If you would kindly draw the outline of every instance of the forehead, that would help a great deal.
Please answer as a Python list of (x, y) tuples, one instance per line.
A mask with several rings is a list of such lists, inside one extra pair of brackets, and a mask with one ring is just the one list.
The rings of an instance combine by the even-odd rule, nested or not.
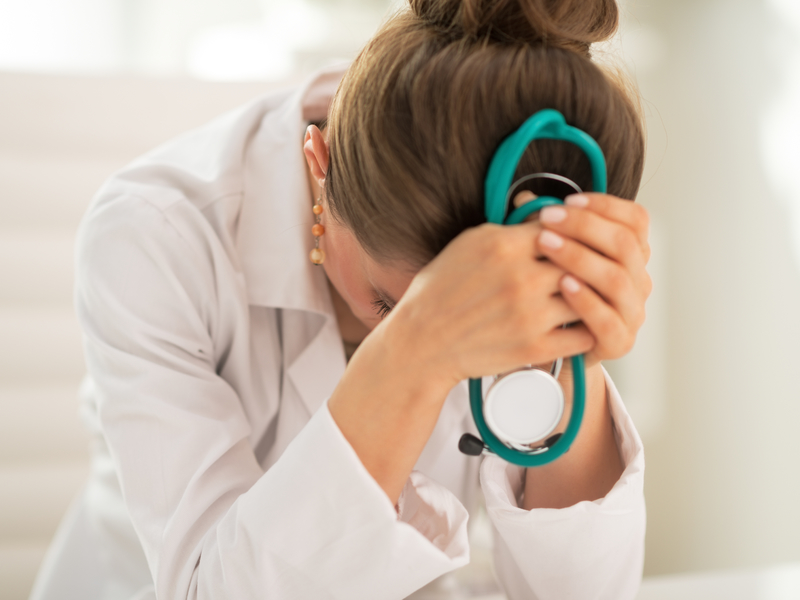
[(361, 267), (368, 282), (376, 293), (385, 296), (387, 300), (396, 302), (403, 294), (418, 270), (407, 262), (398, 260), (378, 262), (366, 253), (363, 248), (359, 248)]

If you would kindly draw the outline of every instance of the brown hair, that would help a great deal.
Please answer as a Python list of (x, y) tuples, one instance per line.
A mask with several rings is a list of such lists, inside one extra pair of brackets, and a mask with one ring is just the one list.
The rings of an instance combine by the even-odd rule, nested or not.
[[(410, 0), (410, 6), (390, 19), (360, 53), (341, 82), (329, 114), (330, 160), (325, 189), (332, 216), (350, 229), (364, 249), (377, 261), (401, 260), (421, 268), (463, 230), (483, 223), (483, 183), (492, 155), (501, 142), (535, 112), (548, 107), (562, 111), (568, 123), (589, 133), (600, 144), (608, 164), (608, 193), (633, 200), (638, 189), (643, 167), (644, 141), (640, 117), (633, 100), (619, 79), (609, 75), (590, 59), (590, 44), (610, 37), (617, 29), (618, 12), (615, 0)], [(518, 175), (543, 171), (562, 174), (589, 190), (591, 182), (588, 160), (579, 149), (565, 142), (542, 140), (532, 143), (519, 165)]]

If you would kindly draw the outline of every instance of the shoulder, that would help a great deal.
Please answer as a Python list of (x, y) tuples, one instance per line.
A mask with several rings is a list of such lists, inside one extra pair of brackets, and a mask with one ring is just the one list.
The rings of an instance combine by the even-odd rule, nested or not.
[[(120, 255), (110, 249), (127, 246), (128, 250), (186, 258), (187, 253), (203, 254), (207, 260), (213, 246), (221, 246), (235, 263), (235, 256), (231, 254), (237, 219), (246, 185), (245, 178), (246, 163), (254, 140), (270, 115), (291, 109), (296, 91), (289, 89), (263, 95), (167, 142), (140, 157), (109, 177), (95, 195), (81, 222), (77, 241), (79, 266), (96, 266), (100, 254)], [(195, 270), (204, 264), (194, 261)]]
[(152, 191), (163, 190), (155, 196), (184, 197), (202, 210), (217, 199), (243, 192), (244, 166), (258, 133), (276, 114), (299, 111), (296, 89), (286, 89), (265, 94), (219, 116), (164, 143), (136, 159), (110, 177), (99, 191), (94, 203), (110, 195), (132, 193), (140, 196)]

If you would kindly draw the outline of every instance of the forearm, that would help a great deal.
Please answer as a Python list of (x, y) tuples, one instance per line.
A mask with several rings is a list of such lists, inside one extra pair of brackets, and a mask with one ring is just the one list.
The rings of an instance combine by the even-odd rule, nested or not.
[(335, 422), (367, 470), (395, 505), (415, 464), (434, 428), (443, 404), (452, 385), (446, 380), (437, 378), (430, 362), (414, 348), (412, 339), (402, 333), (403, 325), (396, 319), (390, 318), (373, 331), (362, 343), (348, 365), (344, 375), (329, 401), (329, 409)]
[[(523, 507), (527, 510), (535, 508), (564, 508), (585, 500), (591, 501), (604, 497), (619, 479), (624, 469), (614, 436), (613, 423), (609, 410), (602, 368), (599, 363), (586, 370), (587, 384), (586, 408), (583, 422), (577, 438), (567, 453), (555, 461), (542, 467), (527, 469)], [(565, 368), (560, 379), (566, 395), (571, 398), (572, 392), (572, 371)]]

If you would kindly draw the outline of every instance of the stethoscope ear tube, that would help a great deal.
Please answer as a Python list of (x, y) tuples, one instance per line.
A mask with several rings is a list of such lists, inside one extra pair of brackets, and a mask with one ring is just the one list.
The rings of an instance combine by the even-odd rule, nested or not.
[(543, 452), (530, 454), (521, 452), (508, 447), (495, 436), (486, 423), (483, 412), (483, 402), (482, 379), (469, 379), (470, 406), (477, 429), (487, 449), (508, 462), (524, 467), (535, 467), (547, 464), (562, 456), (569, 448), (576, 438), (582, 422), (585, 409), (586, 381), (583, 355), (579, 355), (571, 358), (573, 374), (573, 404), (569, 421), (565, 431), (552, 446)]

